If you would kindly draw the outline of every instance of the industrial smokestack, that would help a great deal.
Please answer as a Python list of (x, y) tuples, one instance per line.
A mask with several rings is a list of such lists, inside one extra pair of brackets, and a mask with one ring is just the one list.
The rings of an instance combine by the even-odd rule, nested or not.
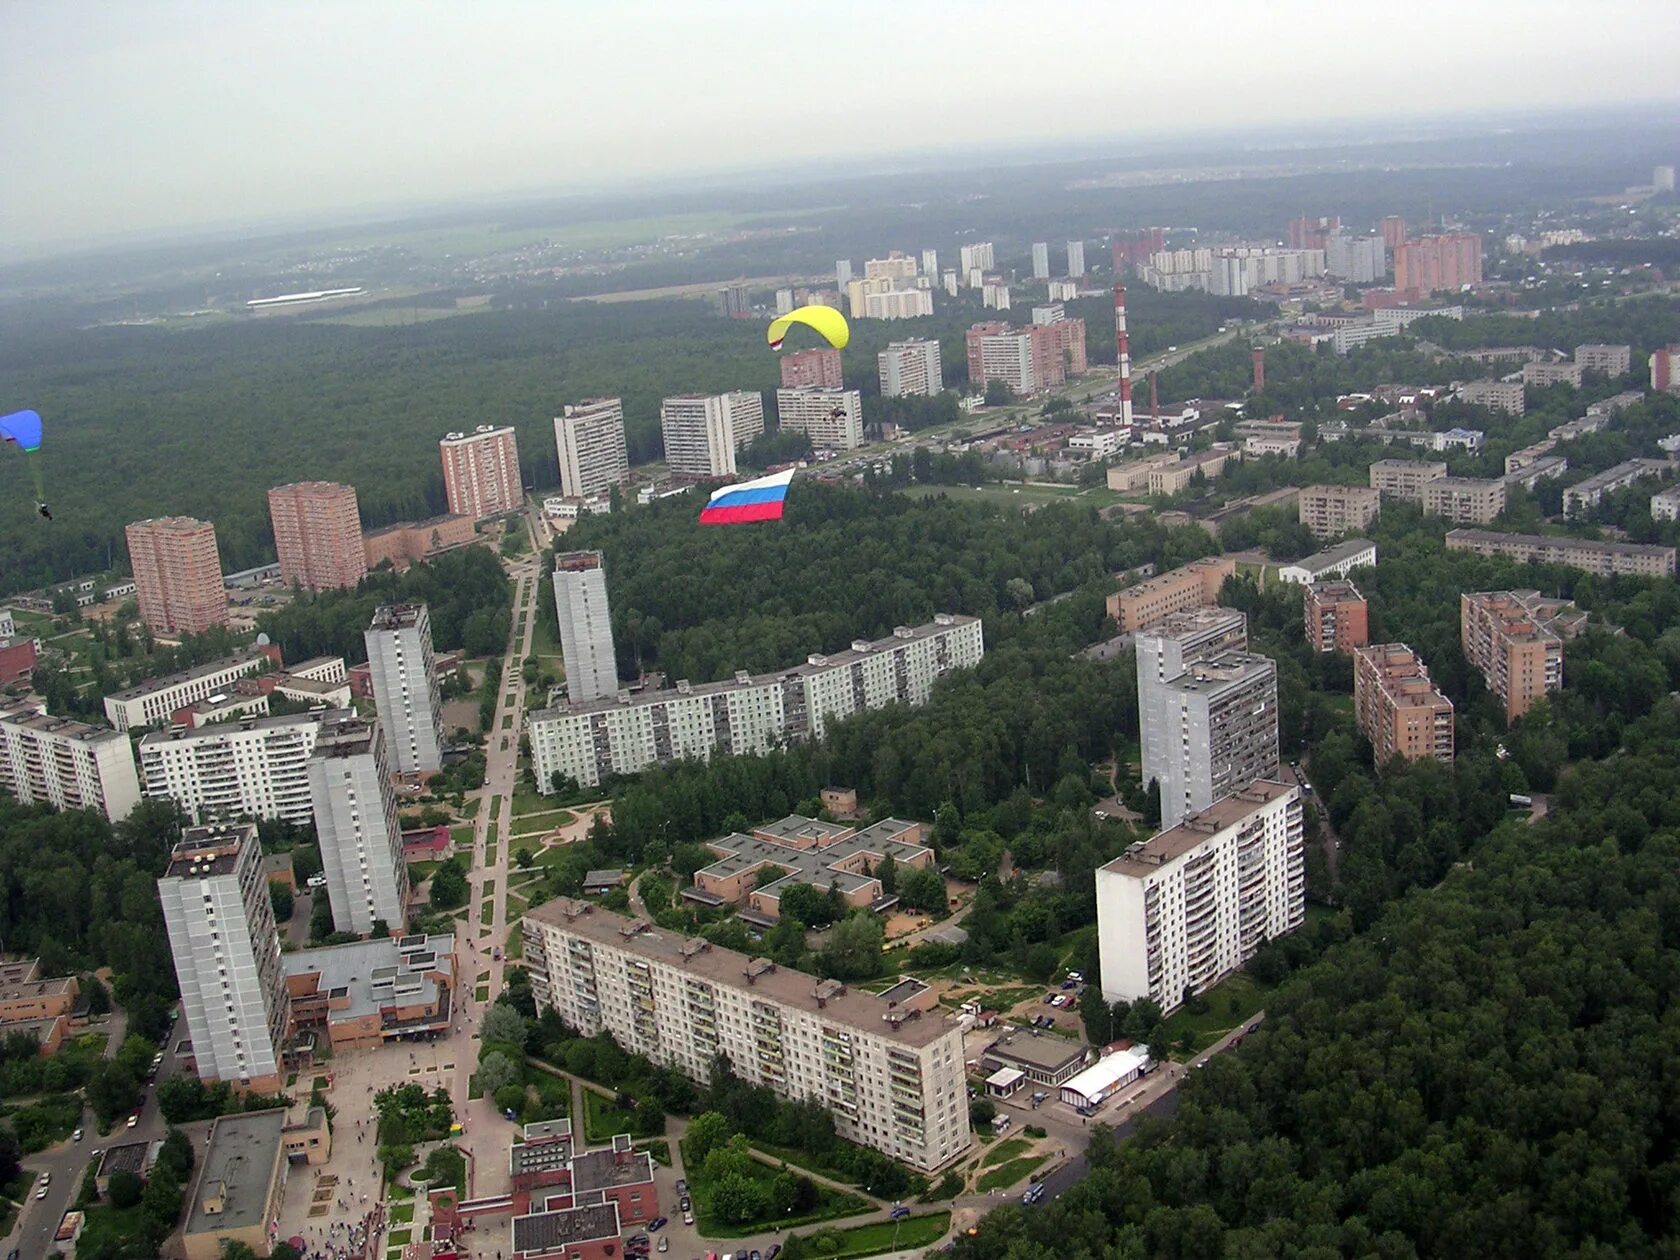
[(1152, 428), (1159, 430), (1160, 426), (1157, 383), (1158, 372), (1152, 370), (1149, 376), (1150, 390), (1150, 400)]
[(1119, 382), (1120, 421), (1123, 426), (1131, 426), (1133, 422), (1131, 371), (1125, 304), (1124, 284), (1116, 283), (1113, 290), (1116, 328), (1116, 345)]
[(1252, 350), (1253, 378), (1253, 390), (1256, 395), (1264, 392), (1264, 362), (1265, 352), (1263, 347), (1255, 346)]

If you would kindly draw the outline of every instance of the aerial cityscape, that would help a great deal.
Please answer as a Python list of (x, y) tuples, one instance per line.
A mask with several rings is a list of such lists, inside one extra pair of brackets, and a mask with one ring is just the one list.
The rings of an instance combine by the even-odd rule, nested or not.
[[(1, 14), (0, 134), (29, 196), (0, 209), (0, 1246), (4, 1260), (684, 1260), (1670, 1256), (1680, 1238), (1680, 1020), (1680, 274), (1680, 107), (1670, 75), (1680, 15), (1612, 3), (1567, 40), (1546, 13), (1423, 12), (1462, 24), (1413, 85), (1443, 100), (1485, 66), (1450, 114), (1360, 98), (1343, 118), (1295, 110), (1363, 96), (1389, 67), (1298, 3), (1221, 18), (1196, 81), (1130, 42), (1121, 84), (1073, 61), (1132, 32), (1107, 6), (1072, 5), (1007, 49), (1045, 77), (1012, 116), (989, 63), (934, 42), (981, 18), (942, 1), (899, 13), (896, 38), (933, 56), (852, 81), (853, 109), (795, 100), (772, 126), (757, 118), (769, 68), (859, 42), (869, 14), (596, 10), (349, 6), (330, 40), (287, 5), (70, 4)], [(1322, 81), (1285, 109), (1251, 54), (1293, 24)]]

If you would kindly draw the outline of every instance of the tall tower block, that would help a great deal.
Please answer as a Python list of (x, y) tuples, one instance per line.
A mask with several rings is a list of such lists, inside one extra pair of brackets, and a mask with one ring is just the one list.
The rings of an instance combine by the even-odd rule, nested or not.
[(1131, 372), (1125, 302), (1125, 290), (1123, 284), (1116, 283), (1114, 287), (1114, 307), (1115, 313), (1117, 362), (1119, 370), (1119, 386), (1120, 422), (1123, 427), (1129, 427), (1133, 423)]

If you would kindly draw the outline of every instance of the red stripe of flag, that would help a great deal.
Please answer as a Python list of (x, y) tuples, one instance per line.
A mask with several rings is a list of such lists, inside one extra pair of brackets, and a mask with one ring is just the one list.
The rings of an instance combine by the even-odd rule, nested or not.
[(717, 525), (782, 519), (786, 500), (779, 499), (772, 501), (743, 504), (737, 506), (709, 507), (703, 509), (698, 522), (704, 525)]

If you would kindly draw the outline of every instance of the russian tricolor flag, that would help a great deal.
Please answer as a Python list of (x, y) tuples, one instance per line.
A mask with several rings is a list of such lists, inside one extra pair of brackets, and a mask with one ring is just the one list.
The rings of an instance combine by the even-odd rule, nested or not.
[(704, 525), (731, 524), (781, 519), (786, 497), (795, 469), (788, 469), (781, 472), (746, 482), (720, 488), (712, 494), (698, 521)]

